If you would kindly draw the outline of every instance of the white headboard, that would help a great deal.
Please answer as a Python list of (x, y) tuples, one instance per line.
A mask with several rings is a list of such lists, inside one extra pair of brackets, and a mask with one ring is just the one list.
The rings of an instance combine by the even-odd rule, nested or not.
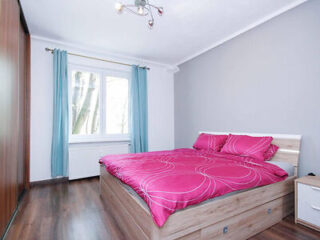
[(257, 136), (255, 137), (262, 136), (269, 136), (273, 137), (273, 141), (272, 143), (280, 147), (276, 154), (271, 160), (272, 161), (278, 161), (291, 163), (296, 168), (295, 175), (297, 175), (298, 167), (299, 167), (299, 163), (300, 145), (302, 137), (301, 135), (279, 134), (249, 133), (245, 133), (223, 132), (216, 132), (204, 131), (200, 131), (199, 134), (202, 133), (214, 134), (219, 135), (227, 135), (229, 134), (240, 135)]

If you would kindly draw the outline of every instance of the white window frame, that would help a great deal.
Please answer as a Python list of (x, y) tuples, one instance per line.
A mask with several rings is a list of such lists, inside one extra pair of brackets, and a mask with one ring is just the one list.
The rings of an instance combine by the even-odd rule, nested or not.
[[(119, 70), (114, 70), (106, 68), (102, 68), (90, 66), (86, 66), (77, 64), (70, 63), (68, 66), (68, 83), (69, 87), (68, 91), (69, 115), (69, 143), (101, 142), (130, 141), (130, 121), (129, 122), (128, 130), (128, 134), (107, 134), (106, 131), (107, 126), (106, 117), (106, 77), (110, 76), (115, 77), (120, 77), (128, 79), (128, 97), (130, 92), (131, 82), (131, 75), (129, 71)], [(100, 80), (99, 105), (100, 122), (99, 127), (99, 133), (90, 135), (76, 135), (72, 134), (72, 72), (76, 70), (91, 72), (98, 74)], [(130, 110), (129, 108), (128, 120), (130, 120)], [(128, 105), (130, 106), (130, 102)]]

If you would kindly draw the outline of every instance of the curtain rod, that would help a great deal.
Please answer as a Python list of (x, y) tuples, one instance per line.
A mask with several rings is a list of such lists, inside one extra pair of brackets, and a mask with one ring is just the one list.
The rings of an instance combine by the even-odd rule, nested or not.
[[(98, 58), (89, 56), (82, 55), (69, 52), (67, 52), (68, 55), (72, 55), (74, 56), (86, 58), (95, 60), (107, 62), (121, 65), (128, 66), (132, 66), (134, 65), (130, 64), (114, 61), (109, 60), (105, 59)], [(45, 50), (51, 52), (52, 54), (54, 50), (49, 48), (45, 48)], [(143, 68), (147, 69), (145, 70), (150, 70), (150, 68), (146, 66), (142, 67)]]

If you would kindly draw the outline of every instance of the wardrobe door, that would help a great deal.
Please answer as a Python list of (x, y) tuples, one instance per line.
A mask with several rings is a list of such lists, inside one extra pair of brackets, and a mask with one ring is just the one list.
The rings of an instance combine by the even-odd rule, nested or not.
[(17, 172), (18, 124), (18, 113), (19, 109), (18, 102), (19, 70), (19, 33), (20, 15), (18, 3), (16, 0), (0, 0), (0, 85), (0, 168), (0, 236), (2, 235), (17, 205)]
[(18, 155), (17, 162), (17, 180), (18, 196), (21, 196), (21, 194), (25, 188), (26, 172), (26, 142), (27, 138), (26, 131), (27, 126), (26, 119), (26, 102), (27, 77), (26, 79), (27, 74), (26, 70), (27, 56), (27, 37), (21, 24), (20, 23), (19, 34), (19, 70), (18, 103), (18, 147), (17, 151)]

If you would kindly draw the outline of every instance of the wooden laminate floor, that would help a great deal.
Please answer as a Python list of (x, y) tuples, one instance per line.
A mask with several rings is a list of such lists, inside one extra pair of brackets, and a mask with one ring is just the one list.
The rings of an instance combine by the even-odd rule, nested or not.
[[(17, 215), (5, 239), (6, 240), (69, 240), (124, 239), (117, 225), (104, 206), (99, 196), (99, 183), (98, 178), (88, 179), (59, 184), (33, 187), (30, 191), (26, 193), (19, 208)], [(285, 220), (265, 231), (249, 239), (252, 240), (293, 240), (297, 239), (308, 240), (320, 240), (320, 233), (300, 225), (295, 226), (293, 216), (289, 216)]]

